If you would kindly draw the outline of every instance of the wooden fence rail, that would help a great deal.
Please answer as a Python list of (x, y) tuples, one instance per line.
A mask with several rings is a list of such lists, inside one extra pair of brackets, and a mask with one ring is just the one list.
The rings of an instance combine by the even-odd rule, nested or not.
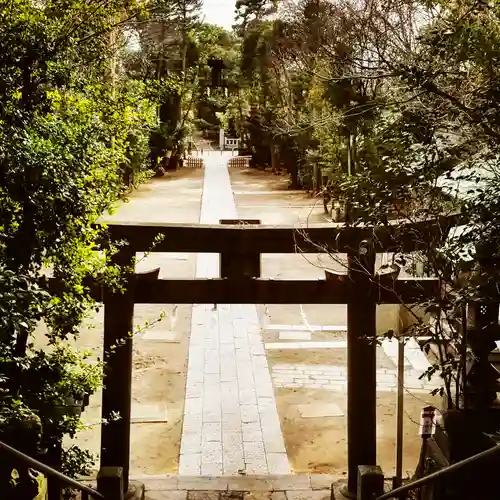
[(229, 159), (228, 163), (228, 167), (231, 168), (246, 168), (250, 167), (251, 156), (236, 156), (234, 157)]
[(203, 168), (204, 166), (204, 162), (203, 158), (188, 156), (190, 157), (188, 157), (182, 161), (182, 166), (186, 168)]

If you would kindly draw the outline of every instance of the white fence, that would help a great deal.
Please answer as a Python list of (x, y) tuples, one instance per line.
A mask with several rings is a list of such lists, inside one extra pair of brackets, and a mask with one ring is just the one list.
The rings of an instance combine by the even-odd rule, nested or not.
[(228, 167), (233, 168), (248, 168), (250, 165), (251, 156), (237, 156), (236, 157), (230, 158), (228, 161)]
[(238, 138), (230, 138), (226, 137), (225, 139), (224, 137), (224, 148), (227, 149), (237, 149), (239, 146), (240, 139)]

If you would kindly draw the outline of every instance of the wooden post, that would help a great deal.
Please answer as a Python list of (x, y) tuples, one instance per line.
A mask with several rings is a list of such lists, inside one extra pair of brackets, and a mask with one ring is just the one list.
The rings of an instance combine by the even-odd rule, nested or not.
[(363, 465), (376, 465), (376, 344), (375, 340), (376, 332), (376, 302), (374, 280), (375, 255), (371, 242), (364, 240), (356, 251), (348, 254), (348, 273), (349, 283), (353, 290), (349, 297), (356, 297), (347, 304), (348, 365), (347, 398), (348, 426), (348, 481), (346, 495), (355, 498), (357, 490), (358, 466)]
[[(246, 276), (252, 278), (261, 277), (261, 256), (259, 252), (254, 252), (250, 249), (243, 251), (236, 249), (235, 253), (224, 253), (220, 255), (220, 277), (223, 278)], [(257, 219), (220, 219), (218, 223), (228, 225), (247, 224), (258, 225), (262, 222)]]
[(101, 467), (97, 477), (97, 490), (108, 500), (124, 500), (124, 480), (122, 467)]
[(398, 345), (398, 366), (397, 371), (398, 375), (397, 386), (397, 424), (396, 447), (396, 473), (393, 484), (395, 488), (402, 486), (403, 464), (404, 414), (404, 351), (405, 347), (404, 338), (402, 335), (397, 337)]
[(378, 466), (358, 466), (358, 473), (357, 500), (373, 500), (384, 494), (384, 477), (381, 468)]
[[(468, 304), (467, 324), (467, 343), (472, 353), (468, 362), (464, 395), (467, 408), (475, 410), (484, 416), (487, 408), (493, 403), (497, 396), (496, 391), (498, 383), (498, 373), (489, 360), (491, 352), (496, 348), (495, 340), (499, 339), (498, 330), (499, 304), (472, 302)], [(485, 286), (484, 294), (487, 295), (488, 290)], [(496, 292), (492, 289), (491, 296)]]
[(497, 286), (491, 278), (497, 272), (499, 259), (494, 257), (496, 253), (496, 245), (486, 242), (481, 242), (476, 245), (476, 255), (478, 266), (473, 276), (471, 284), (476, 287), (476, 300), (467, 306), (467, 328), (465, 340), (471, 351), (466, 367), (464, 386), (464, 406), (468, 409), (474, 409), (482, 421), (486, 422), (488, 409), (493, 403), (497, 397), (498, 373), (490, 361), (490, 354), (496, 347), (495, 340), (500, 340), (499, 329), (499, 304), (488, 301), (482, 303), (482, 299), (498, 296)]
[(112, 259), (112, 263), (124, 268), (129, 267), (125, 281), (124, 292), (109, 289), (105, 290), (104, 304), (104, 360), (105, 364), (104, 381), (104, 386), (102, 398), (102, 416), (103, 420), (101, 438), (101, 468), (112, 467), (121, 467), (123, 474), (123, 486), (124, 492), (128, 491), (130, 448), (130, 429), (133, 338), (134, 288), (135, 280), (133, 267), (135, 252), (128, 246), (118, 251)]
[[(53, 476), (49, 475), (46, 477), (47, 485), (47, 500), (60, 500), (62, 496), (63, 485), (59, 479)], [(61, 470), (62, 442), (57, 442), (54, 446), (49, 449), (50, 450), (48, 455), (44, 461), (51, 467), (57, 470)]]

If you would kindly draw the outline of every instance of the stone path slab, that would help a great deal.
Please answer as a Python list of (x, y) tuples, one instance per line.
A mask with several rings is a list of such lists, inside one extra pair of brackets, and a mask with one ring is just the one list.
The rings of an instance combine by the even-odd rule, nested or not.
[(265, 350), (277, 350), (290, 349), (294, 350), (301, 349), (312, 349), (316, 350), (327, 349), (347, 349), (347, 340), (339, 340), (337, 341), (315, 341), (293, 342), (273, 342), (265, 344)]
[(181, 339), (179, 334), (177, 332), (163, 331), (157, 331), (154, 330), (150, 331), (146, 331), (142, 336), (141, 334), (140, 339), (144, 341), (159, 342), (176, 343), (180, 343)]
[[(337, 498), (343, 498), (340, 494), (341, 489), (347, 484), (344, 477), (322, 474), (311, 475), (281, 475), (223, 476), (215, 477), (168, 475), (140, 475), (131, 477), (132, 484), (145, 486), (145, 500), (333, 500)], [(84, 484), (96, 488), (96, 482), (94, 478), (81, 478)]]
[(347, 332), (347, 327), (342, 325), (292, 325), (274, 324), (270, 324), (265, 327), (266, 330), (298, 331), (311, 332), (317, 332), (321, 331), (328, 332)]
[(279, 332), (279, 340), (311, 340), (311, 332), (293, 331), (286, 331), (282, 332)]
[(341, 409), (337, 404), (329, 403), (331, 404), (312, 404), (298, 405), (297, 408), (302, 418), (312, 418), (335, 417), (344, 416), (344, 413)]
[[(405, 343), (404, 356), (404, 363), (405, 369), (411, 369), (420, 372), (420, 374), (424, 372), (430, 367), (430, 363), (415, 339), (411, 338)], [(391, 339), (386, 339), (382, 341), (382, 347), (385, 353), (397, 367), (398, 360), (398, 340), (393, 338)]]
[[(303, 364), (275, 364), (272, 368), (272, 373), (275, 386), (282, 388), (305, 389), (319, 389), (346, 392), (347, 388), (347, 367), (342, 366)], [(431, 390), (440, 386), (438, 381), (435, 382), (419, 379), (420, 373), (407, 372), (405, 375), (404, 386), (409, 393), (415, 393), (428, 394)], [(396, 370), (379, 369), (377, 372), (377, 391), (386, 392), (393, 392), (397, 390), (397, 374)]]
[(131, 423), (146, 423), (163, 422), (167, 421), (168, 417), (167, 406), (163, 404), (146, 404), (134, 402), (133, 401), (131, 409)]
[[(179, 474), (211, 476), (247, 474), (288, 474), (290, 470), (276, 406), (272, 382), (263, 344), (261, 339), (259, 319), (254, 305), (229, 305), (197, 304), (193, 306), (189, 352), (184, 418), (179, 466)], [(227, 159), (226, 155), (206, 157), (206, 163), (200, 223), (218, 223), (221, 218), (237, 218), (227, 166)], [(198, 254), (196, 277), (219, 277), (219, 254)]]

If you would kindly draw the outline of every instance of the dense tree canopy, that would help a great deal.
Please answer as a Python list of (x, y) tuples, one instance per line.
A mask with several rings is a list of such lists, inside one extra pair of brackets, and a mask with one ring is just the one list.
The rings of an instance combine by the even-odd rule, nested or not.
[[(70, 404), (83, 405), (100, 384), (102, 365), (69, 348), (65, 340), (78, 334), (81, 321), (95, 305), (86, 288), (87, 277), (112, 283), (120, 277), (106, 262), (109, 252), (96, 252), (98, 232), (92, 226), (105, 211), (110, 210), (132, 185), (147, 177), (169, 150), (177, 152), (193, 120), (194, 98), (198, 91), (198, 73), (207, 58), (196, 31), (203, 32), (197, 17), (200, 1), (143, 2), (123, 0), (44, 1), (17, 0), (0, 4), (0, 368), (0, 438), (35, 456), (46, 448), (51, 464), (63, 460), (61, 467), (72, 475), (86, 473), (89, 456), (77, 449), (61, 450), (64, 435), (73, 436), (81, 425), (78, 416), (59, 410)], [(47, 328), (46, 340), (32, 335), (41, 321)], [(2, 487), (9, 484), (10, 471), (1, 469)], [(24, 497), (20, 489), (4, 493), (10, 498)], [(49, 290), (47, 276), (56, 277), (58, 286)], [(158, 135), (164, 140), (155, 150)]]
[[(91, 304), (83, 282), (87, 276), (97, 276), (103, 262), (93, 250), (96, 234), (90, 225), (128, 189), (124, 179), (149, 169), (147, 142), (150, 129), (155, 122), (154, 103), (147, 98), (147, 89), (143, 82), (118, 79), (115, 64), (123, 50), (123, 31), (117, 27), (145, 11), (139, 2), (37, 2), (18, 0), (0, 6), (0, 214), (0, 300), (2, 315), (0, 354), (0, 432), (4, 440), (12, 440), (12, 427), (18, 429), (16, 445), (32, 453), (42, 446), (57, 453), (63, 434), (73, 435), (80, 424), (77, 418), (56, 417), (53, 409), (70, 398), (82, 401), (99, 385), (99, 365), (85, 363), (86, 353), (73, 353), (60, 342), (78, 331), (78, 325)], [(35, 345), (32, 334), (37, 323), (42, 320), (47, 324), (50, 351), (40, 348), (40, 341)], [(48, 293), (44, 276), (47, 271), (58, 279), (62, 287), (58, 293)], [(35, 441), (25, 425), (33, 417), (41, 423), (41, 434)]]
[(497, 6), (475, 2), (436, 2), (388, 1), (382, 3), (304, 0), (297, 3), (281, 5), (276, 19), (269, 19), (266, 4), (242, 1), (237, 4), (237, 14), (244, 19), (247, 12), (257, 12), (242, 30), (240, 96), (245, 102), (245, 112), (237, 119), (244, 132), (255, 134), (248, 142), (263, 145), (255, 153), (257, 164), (269, 164), (281, 161), (273, 157), (280, 149), (287, 158), (292, 150), (299, 167), (297, 172), (292, 172), (292, 183), (302, 168), (307, 169), (307, 156), (312, 154), (336, 184), (343, 177), (331, 173), (358, 170), (364, 177), (372, 168), (384, 170), (389, 152), (394, 161), (415, 164), (409, 157), (403, 158), (410, 144), (437, 148), (444, 157), (432, 172), (438, 177), (473, 153), (491, 155), (491, 145), (497, 140), (495, 92), (497, 80), (496, 60)]

